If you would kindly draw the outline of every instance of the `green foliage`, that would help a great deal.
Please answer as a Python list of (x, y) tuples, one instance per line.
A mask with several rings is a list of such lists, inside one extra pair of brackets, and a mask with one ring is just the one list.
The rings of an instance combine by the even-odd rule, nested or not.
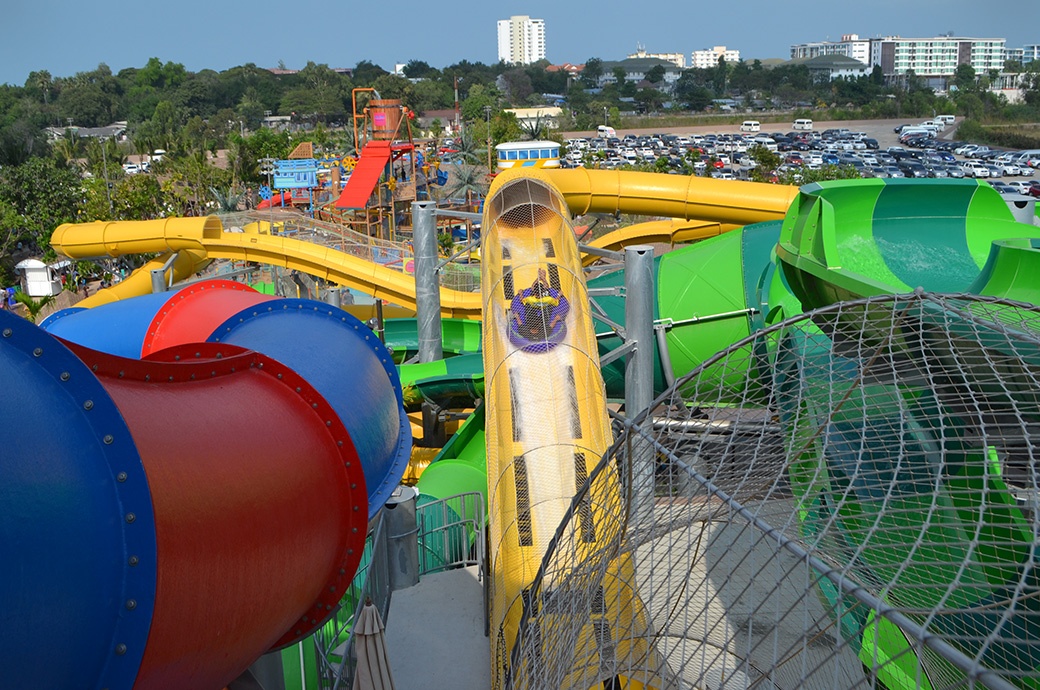
[(974, 120), (965, 120), (959, 125), (957, 133), (958, 138), (977, 143), (987, 144), (1015, 149), (1035, 149), (1040, 148), (1040, 128), (988, 126), (984, 126)]
[(804, 166), (778, 173), (776, 183), (795, 186), (817, 182), (841, 179), (856, 179), (861, 176), (854, 166), (839, 166), (827, 164), (815, 169)]
[(34, 298), (21, 291), (17, 291), (14, 296), (15, 301), (25, 306), (26, 312), (26, 319), (32, 323), (34, 323), (44, 308), (56, 299), (52, 296), (48, 295), (38, 298)]
[(59, 224), (74, 221), (82, 193), (79, 176), (67, 168), (58, 166), (52, 158), (32, 158), (24, 164), (0, 169), (0, 202), (5, 202), (18, 214), (22, 227), (22, 238), (42, 249), (48, 248), (51, 233)]
[(748, 149), (748, 154), (756, 164), (754, 168), (750, 171), (750, 176), (753, 181), (764, 182), (772, 181), (776, 170), (780, 166), (781, 160), (779, 155), (771, 151), (765, 146), (757, 144)]

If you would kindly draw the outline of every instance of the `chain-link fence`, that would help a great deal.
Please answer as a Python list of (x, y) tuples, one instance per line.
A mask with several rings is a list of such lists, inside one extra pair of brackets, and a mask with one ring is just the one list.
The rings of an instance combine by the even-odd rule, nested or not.
[[(1040, 311), (991, 299), (917, 294), (837, 304), (781, 323), (721, 352), (668, 390), (645, 415), (631, 422), (576, 496), (526, 597), (519, 635), (511, 650), (512, 687), (549, 688), (625, 687), (626, 678), (657, 688), (999, 688), (1040, 686), (1040, 585), (1036, 565), (1038, 487), (1033, 437), (1040, 429)], [(640, 505), (591, 505), (596, 483), (612, 476), (631, 487), (627, 458), (649, 443), (656, 453), (656, 490)], [(597, 524), (617, 521), (624, 529), (575, 564), (589, 512)], [(743, 380), (744, 398), (732, 401), (732, 381)]]

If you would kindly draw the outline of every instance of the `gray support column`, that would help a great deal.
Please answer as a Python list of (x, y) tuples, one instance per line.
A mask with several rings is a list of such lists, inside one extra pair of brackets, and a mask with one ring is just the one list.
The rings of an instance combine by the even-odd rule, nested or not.
[(161, 268), (159, 269), (151, 269), (151, 278), (152, 292), (157, 293), (166, 292), (166, 285), (165, 270)]
[(342, 308), (342, 288), (336, 287), (327, 290), (326, 295), (326, 302), (331, 306), (338, 308)]
[[(626, 343), (635, 347), (627, 356), (625, 375), (625, 414), (631, 420), (649, 407), (653, 400), (655, 338), (653, 329), (654, 313), (654, 277), (653, 248), (646, 245), (625, 247), (625, 323)], [(631, 484), (630, 522), (636, 526), (651, 517), (653, 508), (655, 465), (655, 454), (647, 441), (633, 434), (629, 454)]]
[(401, 485), (397, 487), (384, 506), (385, 527), (387, 535), (387, 547), (390, 591), (398, 591), (418, 584), (420, 573), (419, 563), (417, 510), (416, 501), (419, 492), (414, 488)]
[(413, 202), (413, 229), (414, 273), (416, 285), (416, 309), (417, 315), (419, 359), (420, 363), (435, 361), (443, 357), (442, 345), (439, 283), (436, 270), (438, 260), (435, 203), (431, 201)]

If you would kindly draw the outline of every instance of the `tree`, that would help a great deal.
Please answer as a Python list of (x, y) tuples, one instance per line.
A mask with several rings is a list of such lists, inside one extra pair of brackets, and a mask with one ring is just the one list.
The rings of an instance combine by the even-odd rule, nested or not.
[(664, 79), (666, 72), (663, 65), (658, 64), (648, 70), (645, 76), (646, 80), (655, 84), (660, 83)]
[(514, 68), (501, 75), (501, 79), (505, 94), (506, 99), (513, 104), (522, 104), (533, 91), (533, 87), (530, 77), (524, 69), (520, 68)]
[(371, 86), (378, 77), (389, 73), (385, 70), (368, 60), (362, 60), (358, 62), (353, 71), (353, 81), (358, 86)]
[(642, 88), (636, 93), (635, 100), (639, 105), (642, 112), (647, 113), (655, 112), (660, 108), (664, 101), (664, 97), (662, 93), (656, 89), (650, 88)]
[(586, 61), (580, 77), (581, 83), (587, 88), (597, 88), (599, 80), (603, 75), (603, 63), (601, 59), (597, 58), (589, 58)]
[(17, 291), (14, 298), (19, 303), (25, 306), (27, 313), (25, 318), (32, 323), (34, 323), (44, 308), (56, 299), (50, 295), (46, 295), (36, 299), (23, 292)]
[(677, 81), (674, 88), (674, 95), (677, 100), (690, 110), (701, 111), (708, 107), (712, 102), (714, 95), (705, 85), (703, 78), (703, 70), (684, 70)]
[(748, 154), (756, 164), (751, 171), (750, 176), (753, 181), (762, 182), (771, 182), (775, 172), (780, 165), (780, 156), (770, 150), (761, 144), (752, 146), (748, 150)]
[(418, 79), (436, 76), (439, 72), (424, 61), (412, 59), (408, 62), (403, 69), (404, 75), (410, 79)]
[(977, 77), (975, 69), (969, 64), (959, 64), (955, 70), (953, 82), (959, 91), (973, 91), (977, 90)]
[(713, 71), (712, 82), (715, 93), (720, 96), (725, 95), (727, 84), (728, 68), (724, 56), (720, 54), (716, 66)]
[(7, 201), (0, 199), (0, 285), (10, 285), (13, 281), (13, 269), (12, 250), (23, 235), (22, 220), (14, 207)]
[(485, 119), (485, 107), (491, 107), (493, 112), (498, 112), (501, 95), (496, 86), (477, 84), (471, 86), (466, 97), (460, 104), (460, 114), (465, 121), (473, 121)]
[(486, 195), (488, 190), (487, 173), (483, 166), (459, 164), (452, 166), (448, 184), (444, 187), (444, 197), (455, 199), (465, 197), (467, 206), (474, 207), (473, 197), (482, 197)]
[(51, 233), (60, 224), (74, 221), (82, 193), (79, 176), (67, 168), (58, 166), (53, 159), (34, 157), (21, 165), (0, 169), (0, 201), (9, 204), (20, 217), (23, 231), (23, 237), (33, 243), (41, 250), (48, 249)]

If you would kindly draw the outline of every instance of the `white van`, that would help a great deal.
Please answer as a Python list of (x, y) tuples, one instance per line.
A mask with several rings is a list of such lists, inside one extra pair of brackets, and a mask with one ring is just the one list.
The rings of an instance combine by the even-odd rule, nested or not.
[(614, 128), (606, 125), (599, 125), (597, 128), (597, 133), (599, 137), (608, 138), (614, 138), (617, 136)]
[(740, 127), (740, 131), (745, 132), (758, 132), (762, 129), (759, 121), (749, 120), (743, 122)]
[(813, 120), (809, 119), (796, 119), (793, 123), (793, 130), (800, 130), (809, 131), (813, 130)]
[(947, 125), (954, 124), (956, 117), (952, 114), (936, 115), (934, 120), (941, 122)]
[(778, 149), (778, 144), (769, 136), (760, 135), (753, 138), (753, 144), (765, 146), (770, 151), (775, 153)]
[(920, 126), (927, 127), (934, 127), (938, 131), (944, 131), (946, 127), (946, 123), (942, 121), (937, 119), (935, 120), (930, 120), (922, 122)]

